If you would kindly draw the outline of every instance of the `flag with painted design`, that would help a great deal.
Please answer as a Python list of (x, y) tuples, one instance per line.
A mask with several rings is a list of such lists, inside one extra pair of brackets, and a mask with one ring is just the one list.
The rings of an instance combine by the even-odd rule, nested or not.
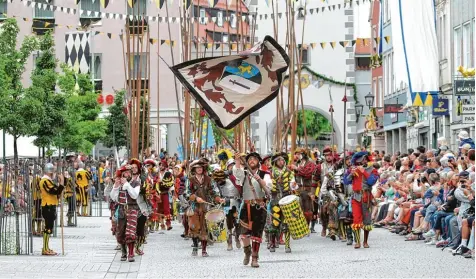
[(229, 129), (237, 125), (242, 120), (252, 113), (265, 105), (276, 97), (283, 79), (283, 75), (288, 68), (289, 58), (283, 48), (270, 36), (266, 36), (262, 43), (257, 44), (248, 50), (234, 55), (219, 57), (203, 58), (182, 63), (171, 68), (175, 75), (207, 112), (210, 117), (220, 128)]

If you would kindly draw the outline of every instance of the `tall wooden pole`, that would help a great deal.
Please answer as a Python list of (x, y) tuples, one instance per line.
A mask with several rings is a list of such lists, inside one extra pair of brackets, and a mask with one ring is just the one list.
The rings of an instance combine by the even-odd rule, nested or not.
[[(184, 121), (184, 137), (185, 137), (184, 141), (185, 146), (182, 147), (183, 153), (183, 158), (187, 160), (190, 153), (190, 112), (191, 100), (190, 95), (184, 87), (184, 108), (185, 112)], [(180, 16), (182, 29), (181, 28), (182, 38), (184, 38), (183, 47), (183, 61), (188, 61), (190, 56), (189, 55), (189, 51), (190, 27), (189, 23), (190, 19), (189, 13), (187, 13), (187, 8), (185, 5), (183, 8), (183, 23)]]
[[(295, 17), (294, 8), (294, 3), (290, 3), (291, 17), (291, 22), (290, 27), (291, 25), (289, 40), (291, 45), (290, 52), (291, 59), (290, 70), (291, 70), (290, 75), (290, 86), (289, 84), (290, 92), (290, 97), (289, 101), (291, 108), (291, 114), (294, 115), (296, 107), (295, 100), (295, 57), (294, 53), (295, 43), (293, 39), (294, 35), (294, 15)], [(295, 148), (296, 150), (297, 122), (297, 117), (294, 117), (292, 122), (291, 141), (291, 158), (294, 158)]]
[(160, 56), (160, 45), (161, 47), (160, 41), (161, 43), (160, 34), (160, 23), (161, 22), (157, 21), (157, 107), (156, 111), (157, 125), (157, 148), (156, 152), (158, 153), (161, 151), (159, 151), (161, 147), (161, 138), (160, 119), (160, 65), (161, 61)]

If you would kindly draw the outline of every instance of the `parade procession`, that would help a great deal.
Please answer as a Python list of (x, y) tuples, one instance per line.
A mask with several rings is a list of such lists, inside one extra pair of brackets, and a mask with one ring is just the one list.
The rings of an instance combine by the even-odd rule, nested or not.
[(475, 116), (475, 2), (469, 0), (47, 0), (0, 0), (0, 143), (0, 278), (331, 278), (475, 278)]

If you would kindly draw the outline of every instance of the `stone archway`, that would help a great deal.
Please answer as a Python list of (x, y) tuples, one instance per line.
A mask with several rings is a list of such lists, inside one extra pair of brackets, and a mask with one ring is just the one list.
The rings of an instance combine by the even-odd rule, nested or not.
[[(273, 142), (274, 136), (274, 132), (276, 128), (277, 117), (274, 117), (268, 124), (267, 130), (268, 129), (267, 141), (269, 145), (266, 151), (269, 151)], [(334, 144), (337, 145), (339, 151), (342, 147), (343, 142), (342, 137), (342, 132), (335, 118), (334, 116)], [(304, 105), (304, 110), (314, 111), (317, 112), (327, 119), (330, 123), (331, 121), (331, 115), (329, 111), (327, 111), (320, 107), (318, 107), (311, 105)], [(288, 110), (285, 110), (284, 113), (286, 115), (288, 114)], [(302, 110), (302, 107), (299, 107), (298, 110)]]

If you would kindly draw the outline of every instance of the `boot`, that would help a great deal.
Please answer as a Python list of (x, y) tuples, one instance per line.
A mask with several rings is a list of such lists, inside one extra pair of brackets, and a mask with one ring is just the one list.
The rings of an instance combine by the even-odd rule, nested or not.
[(258, 261), (259, 257), (259, 253), (260, 243), (256, 242), (253, 242), (252, 245), (252, 258), (251, 267), (256, 268), (260, 267), (259, 266)]
[(349, 225), (345, 225), (345, 227), (347, 238), (347, 243), (345, 244), (349, 245), (352, 245), (353, 243), (353, 239), (352, 230)]
[(128, 260), (129, 262), (133, 262), (135, 261), (134, 256), (134, 244), (136, 243), (132, 242), (127, 244), (128, 246)]
[(275, 249), (277, 237), (276, 234), (272, 233), (270, 233), (269, 236), (270, 241), (269, 244), (269, 248), (270, 252), (274, 252), (276, 251)]
[(232, 241), (232, 236), (233, 235), (229, 234), (227, 240), (227, 251), (231, 251), (233, 250)]
[(119, 244), (117, 244), (114, 250), (118, 251), (121, 250), (121, 245)]
[(206, 250), (207, 244), (207, 240), (203, 240), (201, 241), (202, 251), (202, 257), (207, 257), (209, 256)]
[(322, 225), (321, 237), (326, 237), (327, 233), (327, 225), (328, 224), (324, 223)]
[(239, 249), (241, 248), (241, 243), (239, 237), (239, 235), (236, 228), (235, 230), (235, 240), (236, 248)]
[(245, 256), (244, 255), (243, 265), (248, 265), (250, 262), (250, 258), (252, 253), (251, 249), (251, 245), (248, 245), (243, 247)]
[(136, 254), (141, 256), (142, 255), (144, 254), (143, 249), (142, 251), (141, 247), (143, 243), (143, 238), (145, 237), (139, 236), (136, 241)]
[(311, 223), (311, 233), (316, 233), (315, 228), (316, 221), (314, 220), (312, 220)]
[(361, 245), (360, 244), (360, 227), (359, 229), (353, 230), (355, 238), (355, 242), (356, 242), (354, 246), (355, 249), (359, 249)]
[(329, 234), (331, 239), (334, 241), (336, 240), (336, 236), (335, 229), (329, 229)]
[(290, 233), (288, 230), (285, 234), (285, 253), (291, 253), (290, 242)]
[(172, 221), (168, 220), (166, 222), (166, 226), (167, 230), (171, 230), (172, 229), (171, 222)]
[(365, 248), (369, 248), (368, 242), (368, 238), (369, 234), (370, 231), (366, 230), (364, 230), (364, 238), (363, 247)]
[(198, 238), (194, 237), (193, 239), (192, 237), (192, 242), (193, 242), (192, 246), (193, 248), (192, 252), (192, 256), (197, 256), (198, 254)]
[[(284, 239), (283, 238), (284, 234), (282, 231), (280, 234), (279, 243), (280, 245), (284, 245), (285, 243)], [(279, 248), (279, 246), (276, 246), (276, 248)]]
[(127, 251), (126, 246), (125, 244), (121, 244), (121, 261), (126, 261), (127, 259)]

